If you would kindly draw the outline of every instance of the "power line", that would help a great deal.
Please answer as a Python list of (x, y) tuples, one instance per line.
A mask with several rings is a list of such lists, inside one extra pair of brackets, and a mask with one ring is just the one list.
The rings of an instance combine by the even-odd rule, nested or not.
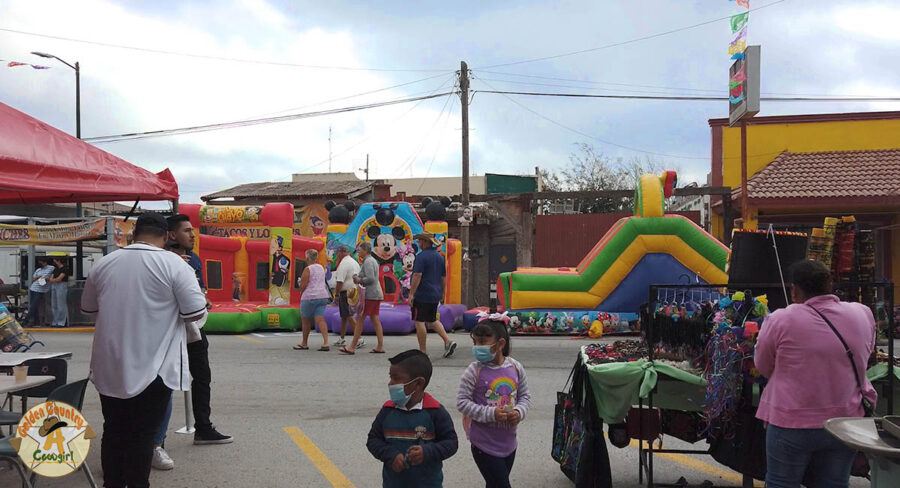
[[(417, 149), (407, 158), (403, 162), (394, 173), (396, 175), (401, 176), (403, 172), (410, 168), (426, 145), (428, 139), (440, 121), (453, 96), (449, 96), (445, 102), (440, 112), (432, 125), (428, 130), (423, 138), (421, 143)], [(454, 84), (454, 91), (450, 93), (456, 93), (456, 84)]]
[[(720, 93), (725, 90), (719, 89), (692, 88), (686, 87), (675, 87), (629, 83), (608, 82), (604, 81), (582, 80), (577, 79), (514, 73), (482, 70), (479, 72), (497, 75), (539, 79), (543, 80), (558, 81), (577, 83), (592, 85), (605, 85), (629, 87), (647, 88), (667, 90), (676, 90), (703, 93)], [(791, 96), (832, 97), (852, 97), (857, 95), (845, 94), (821, 94), (799, 93), (769, 92), (760, 92), (764, 95)], [(569, 87), (564, 85), (556, 85), (548, 84), (547, 86)], [(508, 83), (513, 83), (513, 80), (501, 80)], [(571, 87), (572, 88), (587, 88), (585, 87)]]
[[(408, 110), (392, 121), (388, 124), (382, 125), (374, 131), (368, 136), (361, 139), (332, 156), (336, 158), (339, 157), (362, 144), (370, 140), (380, 133), (381, 131), (394, 124), (395, 124), (417, 108), (424, 100), (419, 100)], [(300, 170), (298, 173), (302, 173), (318, 167), (326, 163), (330, 159), (326, 158), (319, 162)], [(433, 94), (445, 87), (451, 78), (449, 78), (430, 93)]]
[(511, 97), (504, 92), (497, 90), (491, 85), (483, 80), (479, 80), (483, 83), (494, 90), (491, 91), (501, 95), (512, 103), (529, 112), (557, 126), (584, 137), (609, 145), (636, 152), (664, 157), (680, 159), (707, 160), (709, 157), (699, 157), (674, 155), (644, 150), (615, 143), (611, 141), (604, 140), (568, 126), (562, 123), (548, 117), (530, 108)]
[(200, 59), (204, 59), (262, 65), (328, 70), (391, 72), (443, 72), (447, 70), (434, 69), (388, 68), (366, 68), (342, 66), (314, 65), (240, 58), (181, 52), (127, 45), (118, 44), (80, 39), (0, 27), (0, 31), (17, 34), (85, 44), (111, 48), (122, 49), (150, 53), (170, 55)]
[[(350, 99), (364, 96), (406, 86), (419, 83), (443, 76), (450, 77), (456, 73), (448, 70), (444, 73), (400, 84), (390, 86), (356, 94), (336, 98), (292, 108), (257, 115), (251, 117), (265, 117), (307, 108)], [(426, 90), (410, 96), (415, 96), (422, 93), (433, 93), (437, 90)], [(440, 85), (442, 86), (446, 84), (446, 80)]]
[[(435, 148), (431, 162), (430, 162), (424, 177), (422, 179), (419, 186), (416, 191), (416, 194), (420, 194), (421, 190), (424, 185), (425, 181), (429, 176), (434, 163), (436, 159), (437, 154), (442, 146), (443, 139), (439, 139)], [(446, 118), (443, 125), (442, 132), (445, 130), (449, 121), (452, 116), (455, 103), (455, 98), (451, 103), (450, 109)]]
[[(510, 95), (516, 95), (550, 97), (589, 98), (620, 99), (655, 100), (682, 101), (728, 101), (730, 97), (694, 96), (668, 96), (634, 95), (595, 94), (573, 93), (551, 93), (492, 90), (478, 90), (477, 93), (488, 93)], [(835, 97), (831, 98), (815, 97), (760, 97), (760, 101), (787, 102), (900, 102), (900, 97)]]
[[(590, 89), (591, 87), (572, 85), (568, 85), (534, 82), (528, 82), (490, 78), (479, 77), (476, 78), (491, 81), (520, 85), (541, 86), (562, 88), (581, 89)], [(670, 92), (659, 91), (633, 90), (617, 88), (606, 88), (617, 92), (634, 93), (669, 94)], [(717, 91), (715, 90), (694, 90), (692, 91), (712, 92)], [(724, 90), (716, 90), (719, 92), (725, 91)], [(659, 87), (664, 89), (668, 89), (670, 88)]]
[(394, 100), (363, 105), (290, 115), (245, 120), (173, 129), (151, 131), (87, 138), (83, 139), (88, 142), (99, 143), (115, 142), (128, 140), (186, 134), (272, 123), (337, 114), (430, 99), (452, 94), (452, 91), (438, 94)]
[[(651, 39), (707, 25), (729, 19), (732, 16), (725, 16), (696, 24), (675, 29), (659, 33), (587, 49), (547, 56), (529, 59), (474, 68), (474, 70), (483, 69), (488, 69), (501, 67), (518, 65), (554, 59), (592, 52), (642, 41)], [(768, 4), (748, 10), (751, 11), (758, 11), (786, 1), (784, 0), (777, 0)]]

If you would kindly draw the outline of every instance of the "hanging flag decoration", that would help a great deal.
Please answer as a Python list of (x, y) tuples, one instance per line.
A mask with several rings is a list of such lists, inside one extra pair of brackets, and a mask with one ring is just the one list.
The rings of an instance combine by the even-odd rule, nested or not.
[[(746, 10), (729, 17), (729, 24), (731, 33), (733, 36), (728, 48), (728, 53), (732, 60), (739, 60), (744, 59), (744, 52), (747, 46), (747, 32), (749, 20), (749, 0), (729, 0), (735, 3), (741, 8)], [(729, 100), (732, 105), (738, 104), (744, 100), (744, 84), (747, 78), (743, 66), (741, 69), (732, 75), (729, 80)]]
[(740, 55), (740, 57), (743, 57), (743, 52), (746, 48), (747, 27), (744, 27), (740, 32), (736, 34), (734, 38), (729, 45), (728, 54), (731, 55), (732, 59), (741, 59), (735, 55)]
[(36, 70), (42, 70), (51, 69), (51, 66), (34, 65), (29, 63), (5, 60), (0, 58), (0, 62), (3, 62), (7, 63), (7, 67), (12, 68), (20, 66), (29, 66)]
[(731, 30), (732, 34), (737, 33), (747, 25), (749, 18), (749, 12), (743, 12), (745, 13), (736, 14), (730, 17), (730, 22)]

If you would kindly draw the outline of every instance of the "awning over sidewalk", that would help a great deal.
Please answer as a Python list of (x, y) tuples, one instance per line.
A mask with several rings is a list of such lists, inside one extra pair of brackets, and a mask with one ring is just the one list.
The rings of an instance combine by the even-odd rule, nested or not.
[(0, 204), (16, 204), (72, 202), (98, 202), (147, 200), (178, 200), (178, 189), (174, 177), (168, 169), (157, 174), (147, 171), (0, 102)]

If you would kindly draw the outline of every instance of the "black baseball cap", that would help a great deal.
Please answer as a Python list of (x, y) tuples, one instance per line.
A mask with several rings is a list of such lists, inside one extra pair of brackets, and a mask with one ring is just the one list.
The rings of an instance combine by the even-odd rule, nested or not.
[(142, 213), (138, 218), (135, 225), (135, 233), (137, 233), (138, 229), (149, 227), (157, 228), (167, 232), (169, 228), (167, 220), (164, 216), (158, 213), (150, 213)]

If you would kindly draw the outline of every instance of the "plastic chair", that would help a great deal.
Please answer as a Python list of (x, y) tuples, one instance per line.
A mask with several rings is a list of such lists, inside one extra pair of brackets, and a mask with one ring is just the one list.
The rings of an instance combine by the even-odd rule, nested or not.
[[(55, 401), (69, 404), (80, 411), (82, 408), (87, 385), (89, 380), (86, 378), (71, 383), (65, 384), (56, 388), (47, 395), (47, 402)], [(81, 465), (79, 470), (85, 473), (89, 483), (92, 488), (98, 488), (86, 460)], [(32, 474), (30, 481), (32, 487), (36, 486), (36, 475)]]
[(24, 362), (24, 365), (28, 366), (27, 376), (54, 376), (56, 379), (48, 383), (25, 390), (18, 391), (9, 395), (13, 397), (21, 397), (21, 412), (27, 412), (27, 398), (45, 398), (56, 389), (66, 384), (67, 378), (67, 368), (68, 364), (65, 359), (55, 358), (50, 359), (35, 359)]
[(10, 436), (0, 439), (0, 459), (4, 460), (14, 467), (22, 480), (24, 486), (28, 488), (33, 488), (34, 485), (27, 475), (24, 468), (21, 463), (17, 453), (13, 448), (9, 441), (14, 436)]

